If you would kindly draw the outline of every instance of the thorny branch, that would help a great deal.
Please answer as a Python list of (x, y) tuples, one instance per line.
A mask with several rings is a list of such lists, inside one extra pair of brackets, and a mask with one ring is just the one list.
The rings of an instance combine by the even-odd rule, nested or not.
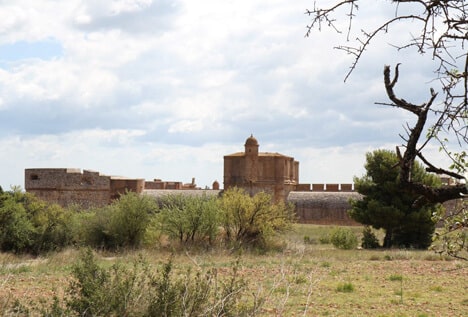
[[(412, 182), (411, 175), (411, 171), (415, 158), (418, 157), (428, 166), (427, 170), (438, 173), (444, 173), (449, 172), (442, 169), (437, 168), (425, 159), (421, 152), (421, 148), (418, 148), (418, 142), (424, 129), (427, 119), (427, 114), (437, 95), (431, 89), (431, 96), (428, 102), (421, 105), (415, 105), (408, 102), (403, 99), (396, 97), (393, 89), (398, 80), (398, 64), (395, 68), (395, 76), (391, 81), (390, 76), (390, 66), (384, 66), (384, 81), (387, 95), (393, 103), (391, 105), (411, 112), (417, 116), (417, 120), (414, 126), (410, 128), (408, 137), (404, 146), (405, 150), (402, 156), (398, 147), (397, 152), (400, 162), (400, 181), (403, 186), (409, 190), (419, 194), (424, 197), (427, 202), (436, 202), (441, 203), (450, 200), (460, 198), (460, 193), (467, 193), (468, 191), (464, 184), (460, 184), (452, 186), (445, 186), (438, 188), (418, 183)], [(456, 173), (450, 172), (450, 175), (462, 180), (463, 176)]]
[[(411, 182), (411, 167), (417, 156), (426, 164), (428, 170), (437, 173), (442, 173), (458, 179), (464, 178), (460, 174), (434, 166), (423, 156), (422, 151), (431, 139), (440, 142), (441, 147), (458, 166), (458, 171), (466, 170), (466, 166), (460, 166), (456, 156), (451, 154), (446, 147), (446, 142), (440, 136), (442, 132), (455, 138), (464, 151), (468, 142), (468, 53), (466, 47), (468, 40), (468, 3), (464, 0), (392, 0), (390, 4), (395, 6), (395, 16), (383, 20), (378, 26), (370, 30), (362, 30), (355, 40), (350, 41), (353, 25), (357, 23), (358, 0), (336, 0), (327, 8), (318, 7), (315, 3), (313, 9), (305, 12), (312, 19), (307, 28), (306, 37), (312, 36), (313, 28), (321, 29), (324, 24), (341, 34), (335, 15), (344, 11), (348, 21), (348, 31), (345, 40), (351, 44), (335, 46), (354, 57), (352, 64), (345, 78), (347, 80), (356, 67), (373, 40), (391, 31), (392, 26), (401, 22), (410, 21), (412, 25), (419, 28), (419, 34), (403, 45), (396, 46), (397, 50), (408, 49), (415, 47), (420, 54), (431, 54), (434, 64), (434, 80), (439, 82), (441, 87), (440, 96), (441, 102), (435, 103), (438, 94), (431, 89), (429, 100), (421, 105), (416, 105), (397, 97), (393, 91), (399, 77), (398, 64), (395, 68), (395, 76), (390, 78), (390, 67), (386, 66), (384, 70), (384, 82), (387, 95), (392, 103), (384, 104), (412, 112), (417, 118), (415, 125), (407, 129), (407, 137), (402, 137), (405, 143), (403, 155), (398, 151), (400, 159), (402, 185), (410, 190), (420, 194), (426, 200), (432, 202), (442, 202), (460, 197), (460, 193), (467, 194), (467, 189), (464, 184), (434, 188)], [(436, 123), (429, 129), (424, 141), (423, 133), (429, 112), (436, 116)], [(360, 1), (361, 6), (365, 5), (366, 1)]]

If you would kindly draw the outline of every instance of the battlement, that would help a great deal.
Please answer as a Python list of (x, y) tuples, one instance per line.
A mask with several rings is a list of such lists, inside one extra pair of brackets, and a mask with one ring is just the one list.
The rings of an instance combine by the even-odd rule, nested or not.
[(316, 191), (337, 192), (347, 192), (354, 191), (354, 184), (350, 183), (339, 184), (335, 183), (315, 183), (317, 184), (312, 184), (312, 191)]
[(117, 198), (126, 191), (131, 191), (141, 193), (144, 188), (144, 179), (133, 179), (121, 177), (102, 175), (98, 172), (89, 170), (84, 170), (73, 168), (33, 168), (25, 170), (25, 190), (34, 194), (40, 198), (47, 201), (57, 203), (63, 206), (67, 206), (71, 204), (78, 204), (86, 207), (97, 206), (103, 206), (109, 204), (111, 200)]
[(25, 169), (25, 187), (26, 191), (35, 190), (109, 190), (111, 178), (110, 176), (101, 175), (97, 172), (89, 170), (84, 170), (73, 168), (34, 168), (34, 169)]
[(297, 184), (294, 191), (301, 191), (306, 192), (310, 191), (319, 192), (353, 192), (354, 190), (354, 184), (350, 183), (339, 184), (335, 183), (316, 183), (312, 184)]

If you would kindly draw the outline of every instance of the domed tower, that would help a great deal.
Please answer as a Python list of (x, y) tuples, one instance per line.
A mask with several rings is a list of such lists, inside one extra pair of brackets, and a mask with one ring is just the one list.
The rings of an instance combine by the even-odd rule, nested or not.
[(253, 189), (254, 185), (257, 180), (258, 176), (258, 163), (259, 145), (257, 139), (252, 135), (246, 139), (245, 146), (245, 183), (249, 188), (250, 194), (253, 194)]
[(257, 139), (251, 134), (251, 136), (246, 139), (245, 146), (245, 155), (248, 156), (258, 156), (258, 152), (259, 146)]

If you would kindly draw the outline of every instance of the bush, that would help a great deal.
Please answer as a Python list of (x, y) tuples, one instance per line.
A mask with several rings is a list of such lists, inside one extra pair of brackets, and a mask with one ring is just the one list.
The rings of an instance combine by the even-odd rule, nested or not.
[(191, 269), (174, 275), (174, 267), (171, 259), (160, 267), (154, 275), (152, 268), (140, 257), (130, 269), (118, 263), (109, 268), (104, 268), (98, 264), (94, 254), (89, 248), (81, 252), (79, 262), (73, 266), (72, 273), (74, 278), (68, 287), (63, 302), (56, 298), (49, 305), (41, 308), (42, 315), (47, 316), (171, 316), (253, 316), (258, 312), (264, 299), (257, 296), (253, 299), (246, 298), (248, 291), (247, 284), (238, 271), (240, 264), (239, 260), (233, 263), (230, 276), (218, 276), (216, 269), (204, 271), (199, 269), (194, 275)]
[(348, 282), (349, 283), (341, 283), (337, 286), (336, 291), (339, 292), (350, 293), (354, 291), (354, 286), (353, 284)]
[(2, 251), (25, 252), (31, 249), (33, 242), (34, 228), (23, 205), (19, 203), (12, 197), (7, 197), (2, 201), (2, 205), (0, 208), (0, 247)]
[(336, 248), (350, 250), (350, 249), (354, 249), (358, 246), (358, 241), (356, 236), (352, 230), (348, 228), (344, 228), (338, 227), (333, 230), (331, 234), (330, 240), (331, 242)]
[(13, 188), (11, 191), (0, 194), (0, 249), (3, 251), (10, 251), (22, 253), (27, 252), (34, 254), (38, 254), (44, 252), (59, 250), (72, 243), (72, 239), (70, 219), (71, 214), (58, 205), (54, 204), (49, 204), (37, 198), (32, 194), (23, 192), (18, 188)]
[(75, 218), (82, 230), (79, 234), (81, 239), (86, 245), (108, 249), (116, 249), (124, 247), (134, 248), (140, 246), (143, 240), (145, 233), (150, 221), (151, 216), (155, 214), (157, 210), (157, 206), (154, 200), (147, 196), (137, 194), (133, 192), (128, 192), (108, 206), (93, 209), (86, 212), (87, 214)]
[(367, 249), (373, 249), (378, 248), (380, 247), (379, 242), (377, 238), (371, 228), (372, 227), (366, 226), (363, 230), (363, 236), (361, 242), (361, 244), (362, 248)]
[[(135, 261), (131, 269), (126, 268), (122, 265), (116, 264), (110, 268), (106, 269), (98, 265), (93, 253), (91, 249), (87, 249), (82, 252), (79, 262), (73, 266), (72, 274), (74, 278), (66, 292), (66, 307), (64, 311), (64, 315), (68, 315), (72, 312), (76, 313), (80, 316), (128, 316), (130, 312), (134, 315), (142, 315), (144, 312), (144, 296), (149, 284), (148, 265), (141, 259)], [(54, 303), (55, 307), (61, 307), (56, 303)]]
[(282, 202), (273, 203), (271, 196), (263, 192), (257, 194), (251, 198), (243, 189), (234, 188), (226, 191), (223, 195), (219, 202), (220, 210), (222, 214), (222, 225), (224, 229), (225, 238), (228, 243), (234, 243), (238, 245), (251, 246), (264, 246), (268, 239), (276, 233), (283, 232), (291, 228), (294, 217), (294, 209), (292, 205), (287, 205)]
[(213, 244), (218, 233), (219, 221), (220, 217), (218, 211), (216, 198), (203, 196), (201, 197), (196, 196), (170, 195), (160, 201), (161, 211), (159, 215), (160, 224), (162, 233), (167, 234), (171, 239), (175, 239), (184, 244)]

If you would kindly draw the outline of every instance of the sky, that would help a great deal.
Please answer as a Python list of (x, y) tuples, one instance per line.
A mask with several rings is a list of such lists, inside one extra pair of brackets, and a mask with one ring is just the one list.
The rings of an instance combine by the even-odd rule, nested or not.
[[(345, 37), (325, 28), (305, 38), (306, 26), (311, 20), (304, 12), (314, 6), (314, 0), (279, 1), (245, 0), (66, 0), (6, 0), (0, 2), (0, 186), (7, 189), (14, 185), (24, 186), (24, 168), (78, 168), (98, 171), (102, 174), (190, 183), (193, 177), (201, 188), (223, 181), (223, 156), (244, 150), (244, 142), (251, 134), (258, 140), (261, 152), (276, 152), (293, 157), (300, 162), (300, 183), (349, 183), (364, 173), (365, 153), (380, 148), (393, 149), (402, 142), (405, 122), (413, 119), (410, 115), (397, 109), (374, 104), (387, 101), (383, 85), (382, 66), (401, 62), (401, 79), (396, 90), (406, 99), (418, 104), (427, 100), (433, 66), (432, 61), (411, 51), (397, 51), (391, 46), (411, 37), (412, 26), (397, 25), (392, 34), (375, 40), (348, 80), (343, 81), (353, 60), (351, 56), (332, 48), (345, 42)], [(388, 1), (371, 1), (361, 7), (354, 31), (359, 32), (361, 25), (374, 25), (394, 13)], [(347, 20), (338, 20), (338, 26), (346, 32)], [(438, 153), (435, 145), (430, 151)]]

